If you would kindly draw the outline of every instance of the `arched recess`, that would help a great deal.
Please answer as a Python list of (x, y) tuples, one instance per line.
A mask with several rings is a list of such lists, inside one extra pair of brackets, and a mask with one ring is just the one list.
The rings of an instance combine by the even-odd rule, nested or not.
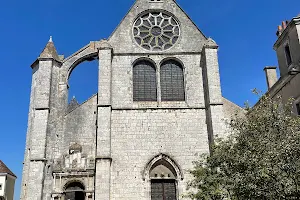
[(169, 169), (173, 174), (175, 179), (178, 180), (183, 180), (184, 177), (181, 169), (173, 159), (167, 155), (163, 154), (159, 154), (149, 161), (146, 166), (143, 173), (143, 179), (145, 180), (149, 180), (151, 179), (150, 175), (156, 167), (161, 166), (161, 165)]
[(85, 188), (84, 184), (79, 181), (71, 181), (67, 183), (64, 188), (64, 199), (67, 200), (84, 200), (85, 198)]
[(178, 187), (178, 181), (183, 180), (183, 175), (180, 168), (178, 166), (168, 155), (160, 154), (151, 160), (147, 165), (144, 172), (144, 178), (149, 184), (149, 197), (151, 197), (151, 200), (159, 200), (168, 199), (177, 200), (179, 196)]

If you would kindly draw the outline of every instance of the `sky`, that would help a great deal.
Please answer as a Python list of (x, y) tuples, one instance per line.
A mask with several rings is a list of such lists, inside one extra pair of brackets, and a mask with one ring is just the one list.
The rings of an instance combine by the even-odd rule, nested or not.
[[(0, 33), (0, 112), (0, 157), (18, 177), (15, 192), (15, 199), (19, 199), (20, 187), (22, 176), (22, 165), (24, 153), (32, 70), (30, 66), (36, 59), (45, 46), (50, 36), (52, 36), (58, 53), (69, 56), (91, 41), (96, 41), (108, 37), (116, 27), (134, 2), (134, 0), (91, 0), (87, 1), (77, 0), (53, 0), (49, 1), (37, 0), (7, 0), (1, 2), (0, 13), (0, 22), (1, 26)], [(250, 92), (254, 87), (266, 92), (266, 82), (263, 70), (264, 66), (278, 66), (273, 46), (277, 38), (275, 34), (278, 25), (284, 20), (289, 20), (300, 13), (300, 0), (294, 0), (215, 0), (211, 1), (193, 0), (176, 0), (206, 36), (213, 38), (219, 44), (219, 61), (223, 96), (241, 106), (247, 100), (253, 105), (258, 98)], [(83, 63), (75, 69), (71, 76), (69, 97), (75, 96), (81, 103), (97, 91), (97, 62)]]

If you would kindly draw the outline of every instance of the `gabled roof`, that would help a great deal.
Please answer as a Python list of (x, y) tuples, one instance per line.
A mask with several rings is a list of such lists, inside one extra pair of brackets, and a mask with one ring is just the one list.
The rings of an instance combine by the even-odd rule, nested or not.
[(189, 17), (186, 13), (179, 5), (175, 0), (154, 1), (144, 0), (136, 0), (131, 8), (114, 31), (110, 36), (108, 40), (110, 44), (113, 48), (115, 54), (122, 53), (128, 54), (133, 53), (149, 53), (149, 51), (142, 48), (136, 48), (141, 45), (136, 44), (135, 40), (132, 36), (132, 26), (134, 22), (142, 13), (146, 12), (150, 12), (154, 10), (158, 10), (169, 13), (175, 17), (180, 25), (181, 29), (180, 34), (180, 38), (175, 46), (169, 49), (168, 48), (168, 52), (202, 52), (203, 47), (207, 40), (207, 38)]
[(8, 174), (16, 178), (18, 177), (0, 160), (0, 174)]

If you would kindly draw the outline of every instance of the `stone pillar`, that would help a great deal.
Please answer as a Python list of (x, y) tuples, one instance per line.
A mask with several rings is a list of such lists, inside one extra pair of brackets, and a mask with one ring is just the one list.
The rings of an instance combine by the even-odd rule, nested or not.
[(97, 133), (96, 171), (95, 180), (95, 200), (110, 200), (110, 189), (111, 167), (111, 110), (111, 78), (112, 56), (112, 49), (106, 42), (101, 44), (99, 51), (99, 80), (98, 103)]
[(203, 58), (202, 65), (204, 73), (204, 82), (205, 96), (206, 112), (208, 131), (208, 136), (210, 144), (210, 148), (214, 140), (214, 137), (217, 136), (223, 137), (224, 135), (225, 121), (224, 123), (223, 104), (221, 90), (220, 79), (218, 59), (217, 50), (218, 52), (218, 46), (213, 40), (209, 38), (203, 50)]

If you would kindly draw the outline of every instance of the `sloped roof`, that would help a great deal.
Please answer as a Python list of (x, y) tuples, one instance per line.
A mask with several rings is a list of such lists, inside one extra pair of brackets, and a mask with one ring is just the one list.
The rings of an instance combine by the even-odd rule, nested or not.
[(16, 178), (18, 177), (0, 160), (0, 175), (2, 173), (11, 175), (12, 176)]
[(52, 40), (52, 37), (50, 37), (50, 39), (43, 51), (41, 53), (39, 57), (42, 58), (50, 58), (54, 59), (58, 61), (60, 60), (58, 55), (56, 49)]

